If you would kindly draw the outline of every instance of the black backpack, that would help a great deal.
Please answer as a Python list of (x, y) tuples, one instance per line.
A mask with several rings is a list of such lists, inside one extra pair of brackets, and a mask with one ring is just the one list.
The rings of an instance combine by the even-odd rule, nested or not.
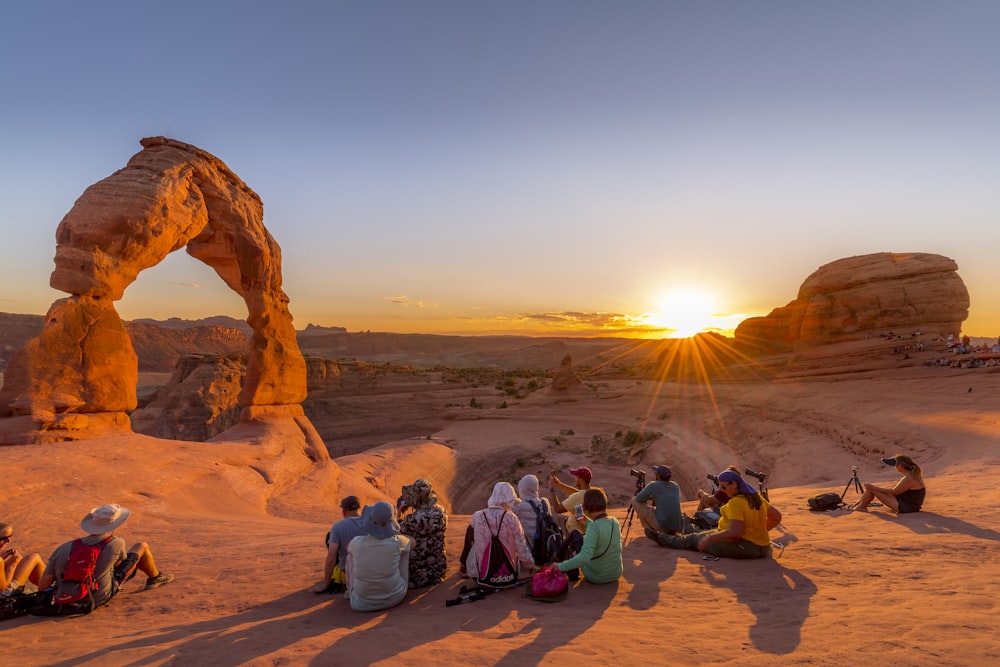
[(552, 516), (544, 510), (544, 505), (528, 499), (528, 502), (536, 514), (536, 529), (533, 537), (532, 550), (533, 559), (536, 565), (540, 565), (555, 562), (563, 544), (562, 533), (558, 524)]
[(39, 593), (16, 593), (8, 597), (0, 598), (0, 621), (25, 615), (30, 613), (34, 605)]
[(688, 526), (692, 527), (691, 531), (685, 530), (686, 533), (693, 532), (697, 532), (705, 530), (715, 530), (718, 526), (718, 522), (721, 517), (719, 513), (701, 510), (695, 512), (692, 517), (686, 517)]
[(490, 541), (481, 559), (480, 566), (480, 571), (475, 579), (477, 584), (493, 588), (502, 588), (519, 584), (517, 566), (512, 563), (510, 556), (499, 538), (499, 530), (507, 513), (505, 510), (499, 522), (495, 533), (489, 523), (487, 516), (484, 511), (483, 517), (491, 534)]
[(837, 509), (844, 505), (840, 495), (833, 492), (828, 492), (809, 498), (807, 502), (811, 511), (828, 511)]

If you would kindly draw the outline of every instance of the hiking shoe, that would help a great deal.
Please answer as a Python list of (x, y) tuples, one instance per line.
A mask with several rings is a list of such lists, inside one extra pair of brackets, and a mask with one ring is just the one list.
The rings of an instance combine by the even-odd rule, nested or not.
[(156, 588), (171, 582), (174, 578), (174, 575), (161, 572), (155, 577), (148, 578), (146, 583), (145, 590), (148, 590)]

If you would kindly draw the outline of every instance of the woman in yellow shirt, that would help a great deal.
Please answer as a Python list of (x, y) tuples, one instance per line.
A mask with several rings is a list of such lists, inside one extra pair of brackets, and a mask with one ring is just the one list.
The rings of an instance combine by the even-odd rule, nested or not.
[(646, 535), (663, 546), (704, 552), (713, 556), (748, 559), (769, 557), (771, 550), (768, 531), (782, 521), (780, 513), (736, 472), (727, 470), (718, 474), (718, 486), (731, 499), (720, 508), (722, 516), (717, 529), (682, 535), (671, 535), (646, 529)]

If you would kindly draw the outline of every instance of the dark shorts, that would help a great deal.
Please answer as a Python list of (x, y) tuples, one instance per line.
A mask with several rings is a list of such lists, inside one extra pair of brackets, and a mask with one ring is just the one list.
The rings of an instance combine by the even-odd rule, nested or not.
[(905, 499), (897, 499), (898, 512), (899, 514), (906, 513), (911, 513), (920, 511), (920, 507), (912, 505)]
[(133, 578), (136, 574), (139, 557), (137, 553), (130, 552), (123, 561), (116, 566), (114, 570), (114, 592), (117, 593), (121, 586)]

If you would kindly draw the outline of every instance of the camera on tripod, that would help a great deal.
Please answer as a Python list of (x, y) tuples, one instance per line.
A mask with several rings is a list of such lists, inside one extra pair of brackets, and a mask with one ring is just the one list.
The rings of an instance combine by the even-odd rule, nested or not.
[(766, 480), (766, 473), (756, 472), (749, 468), (745, 468), (744, 473), (755, 478), (762, 483)]
[(719, 483), (717, 476), (710, 473), (706, 475), (707, 479), (708, 479), (713, 482), (717, 487)]
[[(630, 502), (624, 522), (625, 528), (622, 539), (623, 546), (626, 543), (633, 519), (635, 515), (635, 509)], [(646, 475), (645, 471), (632, 468), (630, 471), (630, 475), (636, 478), (636, 485), (635, 490), (637, 495), (645, 486)]]

